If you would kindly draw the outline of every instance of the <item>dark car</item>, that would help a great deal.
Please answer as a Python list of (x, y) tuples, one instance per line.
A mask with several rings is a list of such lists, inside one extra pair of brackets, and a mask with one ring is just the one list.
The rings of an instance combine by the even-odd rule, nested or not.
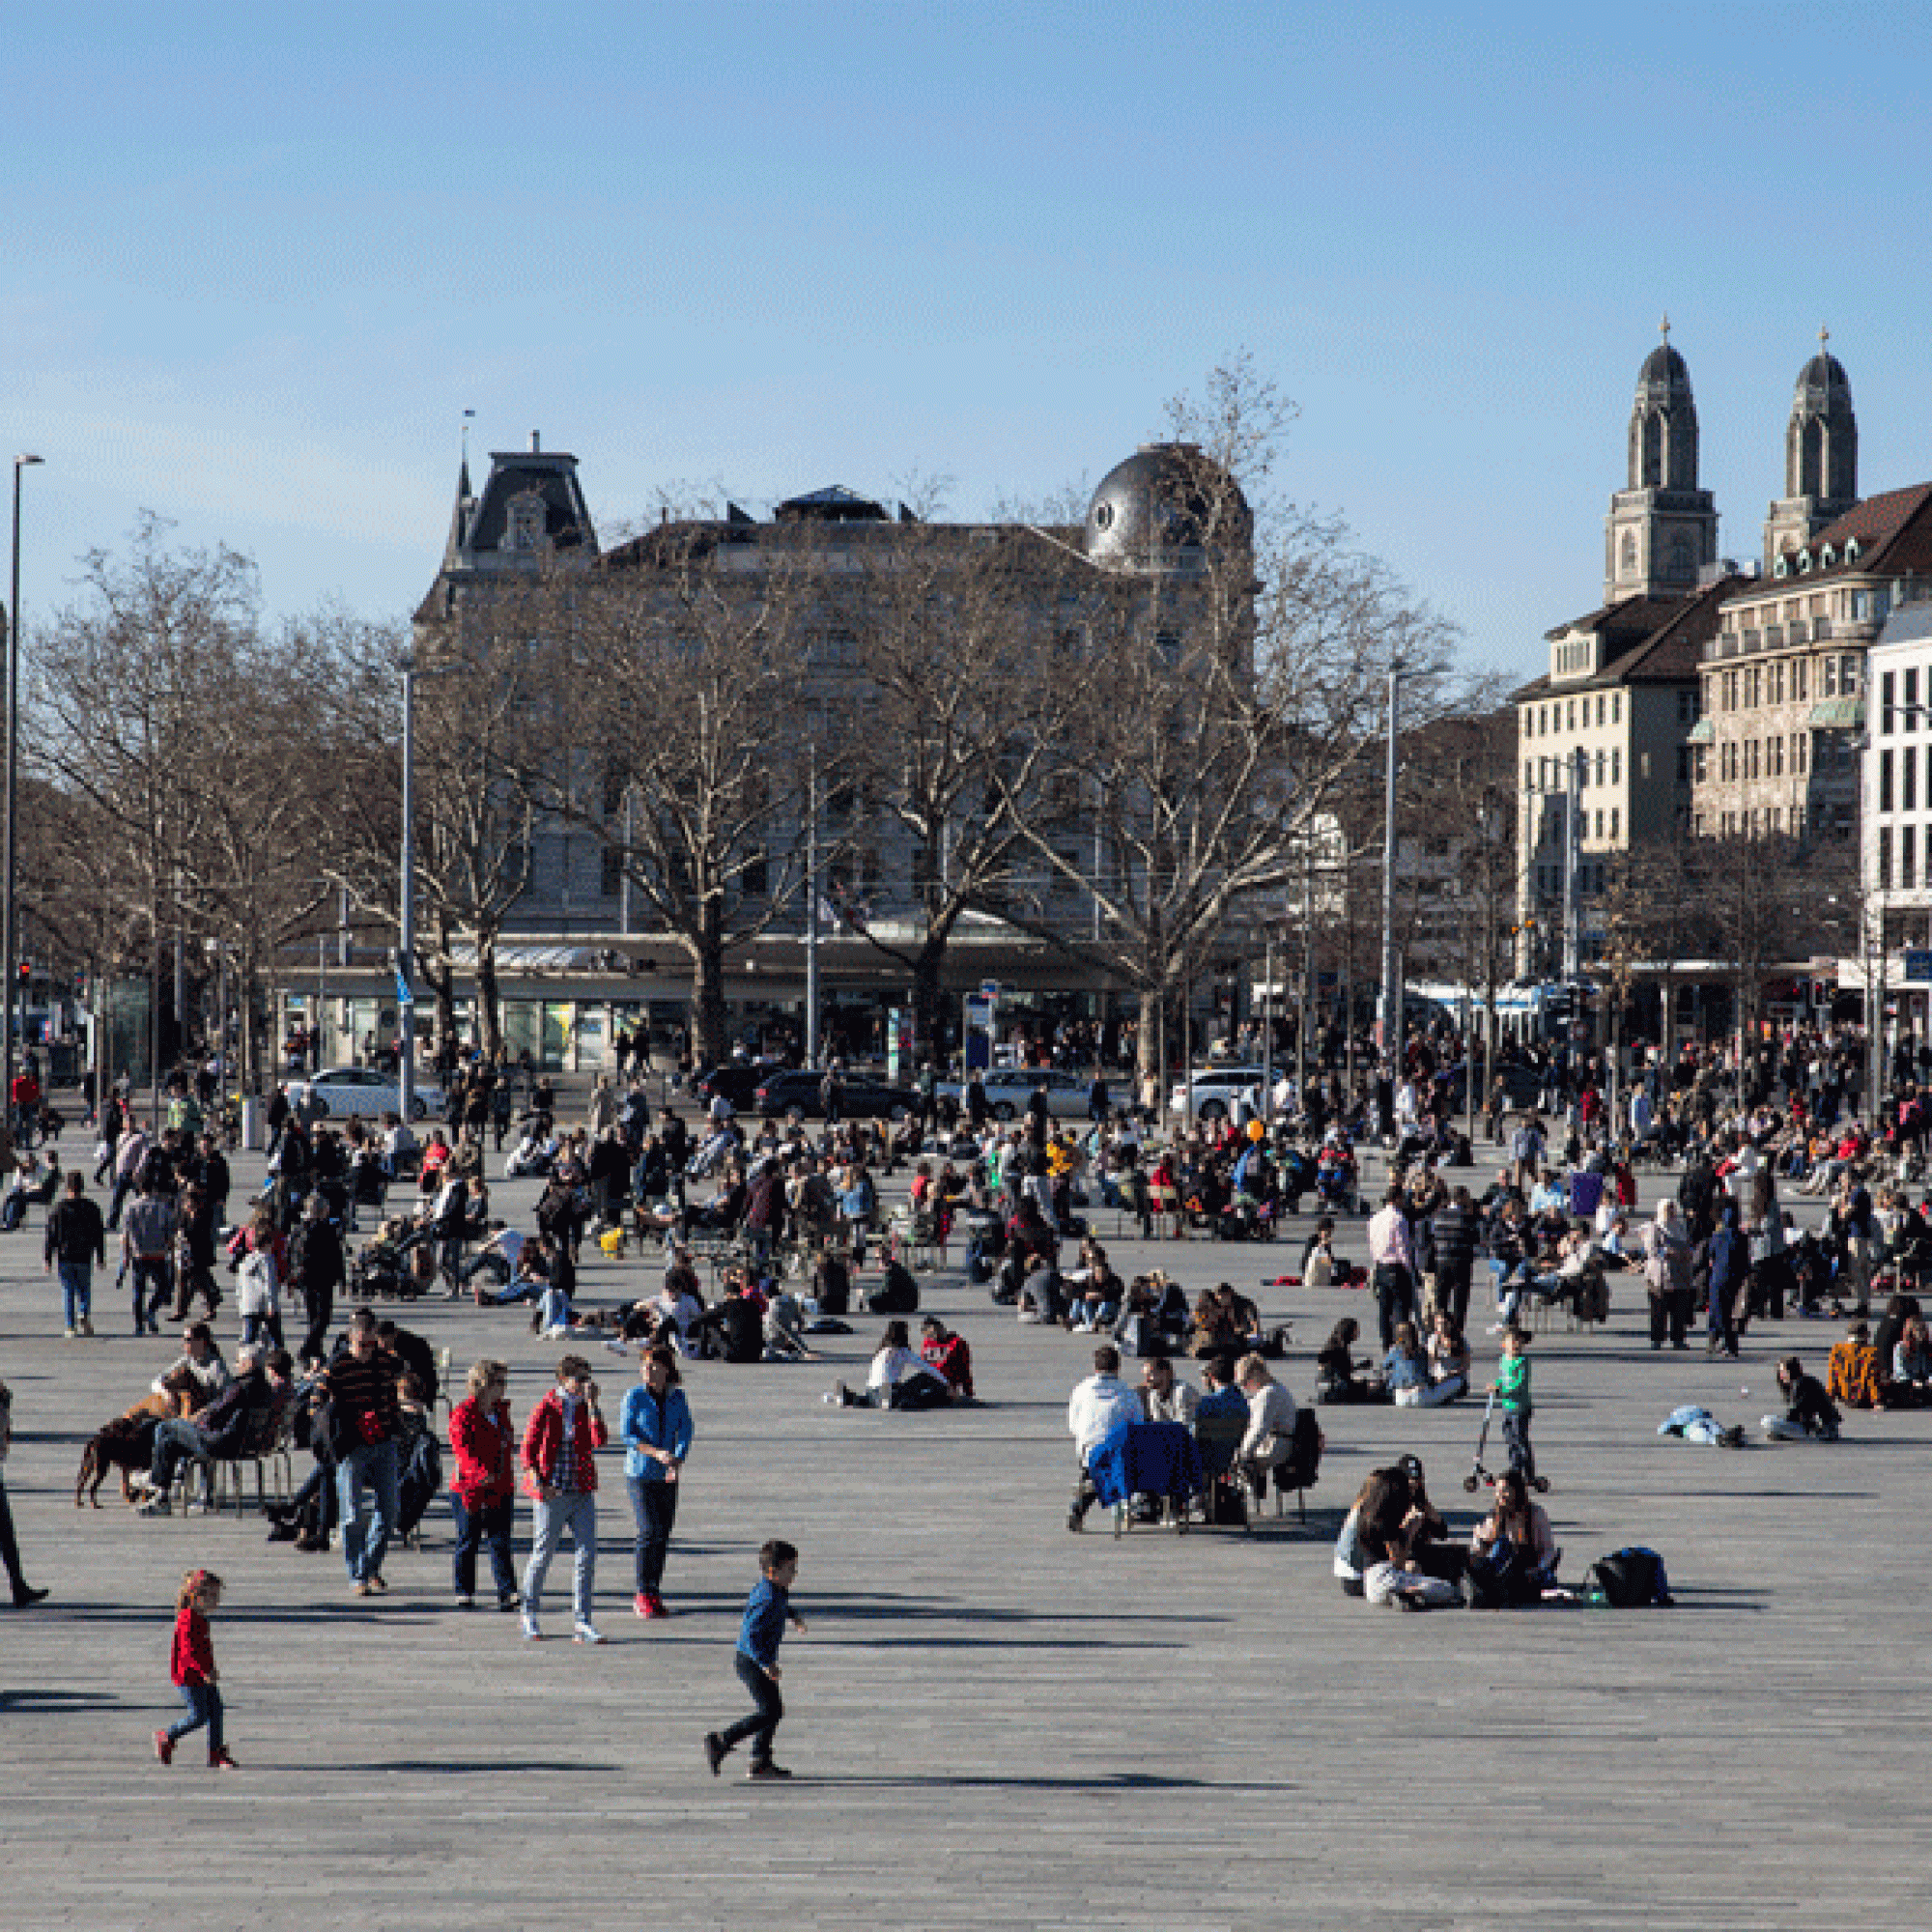
[(722, 1064), (699, 1076), (695, 1085), (696, 1095), (707, 1103), (722, 1095), (734, 1111), (745, 1111), (753, 1106), (759, 1087), (777, 1071), (782, 1070), (782, 1063), (771, 1061), (753, 1063), (734, 1062)]
[[(918, 1093), (862, 1072), (847, 1072), (843, 1077), (842, 1116), (846, 1118), (883, 1118), (897, 1122), (919, 1113), (921, 1102)], [(803, 1118), (819, 1118), (825, 1113), (821, 1098), (822, 1072), (811, 1069), (787, 1069), (772, 1073), (758, 1088), (754, 1097), (757, 1110), (768, 1119), (795, 1113)]]

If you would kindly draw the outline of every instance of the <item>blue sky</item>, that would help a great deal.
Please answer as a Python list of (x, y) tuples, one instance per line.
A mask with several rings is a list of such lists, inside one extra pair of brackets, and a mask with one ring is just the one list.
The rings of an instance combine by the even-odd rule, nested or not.
[(660, 492), (699, 485), (758, 504), (837, 480), (883, 496), (909, 477), (943, 477), (955, 514), (1091, 483), (1160, 425), (1163, 402), (1241, 347), (1301, 405), (1282, 480), (1297, 498), (1332, 508), (1467, 634), (1473, 659), (1526, 672), (1543, 664), (1542, 632), (1599, 600), (1604, 510), (1621, 479), (1633, 381), (1665, 309), (1691, 370), (1726, 554), (1755, 555), (1797, 372), (1826, 322), (1855, 387), (1866, 492), (1932, 477), (1932, 263), (1921, 234), (1929, 79), (1923, 5), (1179, 7), (641, 4), (199, 5), (9, 10), (7, 240), (0, 251), (0, 439), (48, 460), (26, 479), (26, 614), (67, 599), (80, 552), (121, 542), (141, 508), (255, 556), (272, 613), (335, 598), (368, 616), (405, 613), (430, 582), (446, 527), (463, 410), (476, 410), (473, 448), (571, 448), (600, 525), (647, 516)]

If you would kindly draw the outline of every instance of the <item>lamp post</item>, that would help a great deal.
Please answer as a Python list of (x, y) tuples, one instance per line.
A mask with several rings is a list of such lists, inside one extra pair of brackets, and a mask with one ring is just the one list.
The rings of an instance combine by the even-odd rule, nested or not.
[(5, 805), (4, 904), (0, 910), (0, 953), (4, 953), (5, 994), (4, 1100), (10, 1123), (15, 1062), (17, 982), (16, 946), (17, 742), (19, 722), (18, 682), (20, 652), (19, 598), (21, 478), (24, 468), (43, 464), (41, 456), (22, 453), (14, 459), (10, 597), (8, 605)]
[(400, 1116), (406, 1127), (412, 1127), (414, 1105), (413, 951), (414, 947), (413, 720), (415, 663), (413, 654), (404, 656), (401, 666), (403, 706), (398, 946), (395, 965), (399, 1029), (398, 1080)]
[(1380, 1040), (1382, 1060), (1392, 1079), (1400, 1078), (1404, 1058), (1405, 1035), (1405, 1003), (1395, 927), (1395, 895), (1398, 852), (1397, 822), (1398, 744), (1401, 669), (1390, 668), (1388, 682), (1384, 784), (1385, 812), (1382, 891)]

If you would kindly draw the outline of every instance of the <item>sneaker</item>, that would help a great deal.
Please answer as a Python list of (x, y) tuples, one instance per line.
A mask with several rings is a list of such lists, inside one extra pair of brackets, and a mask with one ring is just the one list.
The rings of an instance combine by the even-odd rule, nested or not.
[(474, 1594), (459, 1593), (455, 1598), (455, 1607), (461, 1610), (467, 1610), (473, 1609), (475, 1602)]
[(580, 1644), (594, 1645), (604, 1645), (608, 1640), (592, 1624), (586, 1621), (579, 1621), (574, 1626), (573, 1640)]
[(64, 1328), (64, 1339), (72, 1340), (77, 1338), (77, 1329), (71, 1325)]
[(650, 1607), (651, 1599), (646, 1593), (639, 1592), (634, 1599), (634, 1613), (640, 1618), (649, 1617), (652, 1613)]
[(771, 1761), (752, 1764), (747, 1774), (747, 1781), (768, 1781), (789, 1779), (793, 1775), (788, 1769), (781, 1767)]
[(156, 1758), (164, 1765), (171, 1764), (175, 1749), (175, 1741), (165, 1729), (154, 1732), (154, 1747)]
[(511, 1590), (498, 1596), (497, 1603), (498, 1612), (512, 1612), (521, 1608), (522, 1601), (520, 1594)]
[(379, 1574), (372, 1574), (367, 1579), (372, 1593), (380, 1595), (387, 1593), (388, 1587), (384, 1578)]
[(847, 1386), (843, 1380), (836, 1381), (833, 1387), (823, 1398), (824, 1404), (840, 1406), (850, 1406), (850, 1398)]
[(226, 1747), (210, 1750), (208, 1761), (209, 1769), (229, 1770), (239, 1769), (237, 1762)]
[(542, 1641), (544, 1634), (536, 1617), (527, 1614), (523, 1617), (522, 1634), (525, 1640), (530, 1642)]
[(661, 1596), (651, 1592), (646, 1598), (647, 1607), (644, 1613), (648, 1619), (668, 1619), (671, 1614)]
[(1496, 1322), (1488, 1325), (1486, 1332), (1489, 1336), (1497, 1336), (1504, 1332), (1504, 1323)]
[(173, 1511), (168, 1492), (156, 1491), (137, 1506), (136, 1513), (144, 1517), (157, 1517), (170, 1516)]
[(352, 1595), (357, 1598), (366, 1598), (376, 1594), (373, 1579), (364, 1578), (355, 1582), (352, 1587)]
[(715, 1777), (719, 1776), (727, 1748), (720, 1735), (716, 1733), (707, 1733), (703, 1741), (703, 1749), (711, 1775)]
[(81, 1335), (87, 1338), (93, 1338), (96, 1332), (90, 1317), (83, 1317), (79, 1324)]

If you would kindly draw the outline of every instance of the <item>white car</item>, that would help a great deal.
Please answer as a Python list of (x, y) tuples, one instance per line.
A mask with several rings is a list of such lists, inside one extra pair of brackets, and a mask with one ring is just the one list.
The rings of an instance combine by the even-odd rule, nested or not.
[[(1086, 1120), (1092, 1081), (1085, 1077), (1052, 1069), (1018, 1067), (992, 1067), (980, 1073), (989, 1110), (995, 1121), (1011, 1122), (1025, 1112), (1037, 1088), (1045, 1085), (1051, 1118)], [(957, 1080), (938, 1083), (936, 1094), (956, 1100), (963, 1111), (965, 1106), (965, 1085)]]
[(1174, 1085), (1168, 1105), (1172, 1114), (1184, 1115), (1189, 1111), (1189, 1086), (1192, 1090), (1192, 1113), (1197, 1120), (1211, 1121), (1231, 1116), (1259, 1115), (1262, 1109), (1262, 1085), (1264, 1071), (1260, 1065), (1232, 1065), (1196, 1069), (1186, 1082)]
[[(401, 1112), (401, 1094), (396, 1076), (371, 1068), (340, 1067), (322, 1070), (307, 1082), (291, 1087), (290, 1098), (309, 1119), (359, 1117), (370, 1122), (386, 1112)], [(411, 1118), (419, 1121), (443, 1113), (445, 1095), (433, 1082), (416, 1082)]]

